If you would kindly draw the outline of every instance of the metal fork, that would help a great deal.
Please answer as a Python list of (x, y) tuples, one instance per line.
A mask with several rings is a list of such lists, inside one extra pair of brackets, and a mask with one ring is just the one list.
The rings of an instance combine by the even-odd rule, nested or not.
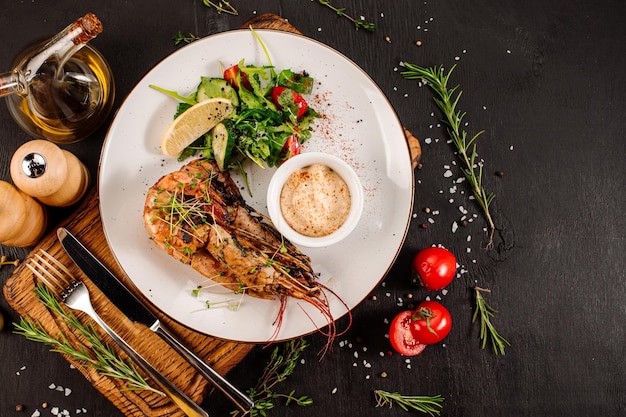
[(70, 308), (87, 313), (96, 323), (102, 327), (111, 338), (152, 381), (189, 417), (209, 417), (208, 413), (193, 401), (140, 355), (134, 349), (103, 321), (93, 308), (88, 290), (82, 281), (74, 277), (72, 273), (61, 263), (55, 258), (43, 250), (39, 250), (32, 260), (26, 265), (37, 277), (42, 282), (64, 303)]

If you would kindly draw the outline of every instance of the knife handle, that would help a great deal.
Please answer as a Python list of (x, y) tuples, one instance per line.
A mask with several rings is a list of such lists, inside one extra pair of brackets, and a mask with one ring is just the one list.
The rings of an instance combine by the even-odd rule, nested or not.
[(249, 397), (239, 390), (210, 366), (189, 349), (181, 342), (168, 330), (158, 322), (151, 329), (160, 336), (174, 349), (182, 356), (204, 377), (208, 380), (239, 408), (245, 413), (254, 407), (254, 403)]

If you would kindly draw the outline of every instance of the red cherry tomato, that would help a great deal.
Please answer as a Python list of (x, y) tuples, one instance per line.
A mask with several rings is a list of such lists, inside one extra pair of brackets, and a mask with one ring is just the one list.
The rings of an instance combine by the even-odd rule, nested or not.
[(448, 310), (441, 304), (435, 301), (424, 301), (418, 305), (417, 309), (411, 312), (410, 328), (413, 336), (418, 343), (428, 345), (437, 343), (443, 340), (449, 334), (452, 324), (452, 319)]
[(234, 65), (224, 70), (223, 77), (224, 79), (237, 89), (239, 88), (239, 78), (244, 86), (247, 90), (253, 90), (249, 82), (246, 74), (240, 71), (238, 65)]
[(433, 291), (443, 289), (452, 281), (456, 274), (456, 258), (451, 252), (443, 248), (435, 247), (431, 247), (422, 250), (416, 254), (412, 262), (412, 278), (413, 282), (418, 283), (428, 290)]
[(300, 154), (301, 150), (301, 145), (296, 134), (292, 134), (286, 141), (281, 151), (280, 155), (280, 159), (281, 163), (294, 156)]
[(291, 108), (297, 119), (300, 119), (304, 114), (308, 108), (308, 105), (305, 99), (298, 93), (292, 90), (282, 86), (273, 87), (271, 94), (273, 103), (276, 105), (279, 110), (283, 110), (286, 105)]
[(411, 328), (413, 317), (413, 310), (407, 310), (398, 314), (393, 320), (390, 326), (389, 335), (390, 342), (393, 348), (399, 353), (406, 356), (415, 356), (420, 354), (425, 349), (426, 345), (418, 342), (413, 335)]

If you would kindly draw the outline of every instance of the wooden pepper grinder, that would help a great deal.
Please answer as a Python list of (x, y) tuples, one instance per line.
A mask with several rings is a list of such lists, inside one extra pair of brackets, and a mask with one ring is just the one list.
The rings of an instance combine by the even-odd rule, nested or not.
[(12, 157), (10, 170), (13, 181), (20, 190), (49, 206), (62, 207), (67, 207), (76, 203), (83, 197), (89, 186), (89, 172), (76, 156), (69, 152), (60, 148), (53, 143), (45, 140), (33, 140), (21, 146)]
[(41, 238), (47, 227), (47, 214), (45, 208), (34, 199), (16, 188), (11, 184), (4, 181), (0, 181), (0, 243), (8, 246), (27, 247), (35, 245)]

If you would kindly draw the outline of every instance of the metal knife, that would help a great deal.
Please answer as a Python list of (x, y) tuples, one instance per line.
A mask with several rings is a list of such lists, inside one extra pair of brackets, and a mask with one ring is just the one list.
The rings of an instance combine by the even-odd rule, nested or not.
[(103, 264), (73, 235), (66, 229), (62, 227), (56, 231), (59, 241), (72, 260), (82, 271), (107, 297), (120, 310), (131, 320), (142, 324), (158, 335), (187, 360), (199, 373), (213, 384), (242, 411), (246, 412), (253, 408), (254, 404), (251, 399), (235, 387), (177, 339), (143, 303)]

